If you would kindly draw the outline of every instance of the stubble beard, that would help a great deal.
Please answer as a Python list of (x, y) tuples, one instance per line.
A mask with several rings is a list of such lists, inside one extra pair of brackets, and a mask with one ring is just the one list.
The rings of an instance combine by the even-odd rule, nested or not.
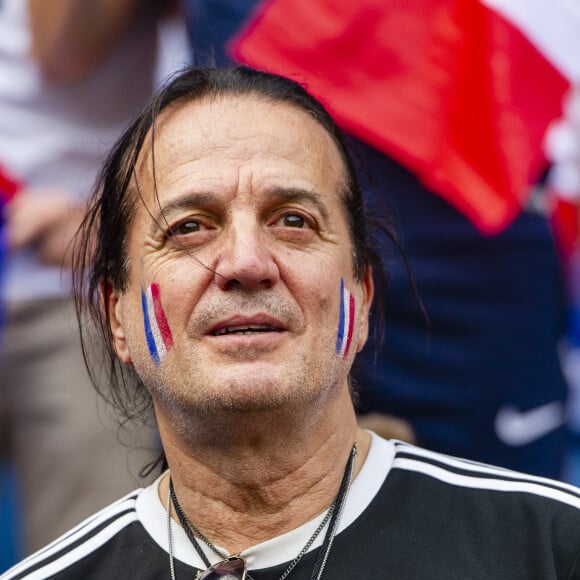
[(334, 345), (329, 341), (317, 351), (329, 354), (310, 357), (305, 353), (301, 354), (296, 364), (279, 369), (280, 373), (265, 373), (263, 368), (259, 376), (254, 378), (207, 376), (206, 366), (200, 361), (188, 360), (187, 370), (168, 372), (169, 366), (162, 363), (152, 374), (146, 384), (156, 405), (162, 408), (171, 421), (172, 428), (183, 438), (192, 439), (195, 432), (203, 431), (215, 433), (218, 437), (223, 435), (223, 430), (241, 432), (254, 429), (258, 423), (278, 425), (303, 419), (304, 413), (317, 415), (327, 398), (340, 389), (344, 374), (343, 361), (334, 352)]

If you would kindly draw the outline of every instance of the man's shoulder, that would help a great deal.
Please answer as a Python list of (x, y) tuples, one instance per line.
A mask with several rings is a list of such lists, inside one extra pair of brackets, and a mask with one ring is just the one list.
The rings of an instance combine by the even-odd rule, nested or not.
[[(580, 546), (580, 490), (568, 484), (438, 453), (390, 440), (389, 472), (379, 491), (365, 510), (336, 539), (337, 549), (362, 550), (377, 557), (354, 563), (337, 559), (329, 562), (328, 571), (336, 571), (336, 579), (342, 569), (361, 578), (381, 577), (381, 571), (388, 569), (393, 578), (448, 578), (452, 569), (454, 578), (473, 578), (473, 570), (479, 570), (479, 578), (554, 578), (575, 577)], [(387, 458), (388, 446), (381, 442), (382, 458)]]
[(138, 516), (136, 508), (137, 500), (142, 490), (138, 489), (94, 514), (66, 533), (42, 549), (30, 556), (0, 576), (0, 580), (10, 580), (57, 577), (66, 570), (74, 567), (79, 563), (98, 554), (104, 550), (109, 549), (111, 544), (119, 540), (132, 524), (138, 521)]
[(436, 482), (440, 484), (453, 486), (459, 489), (486, 492), (504, 492), (515, 497), (523, 494), (535, 500), (548, 500), (580, 510), (580, 489), (573, 485), (567, 483), (453, 456), (443, 454), (431, 451), (402, 442), (395, 441), (395, 454), (392, 464), (392, 470), (411, 475), (420, 475), (422, 481)]

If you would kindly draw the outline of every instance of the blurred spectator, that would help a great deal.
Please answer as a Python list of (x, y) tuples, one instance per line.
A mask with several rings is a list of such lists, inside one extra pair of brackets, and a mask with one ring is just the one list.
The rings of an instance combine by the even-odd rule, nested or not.
[[(83, 200), (91, 188), (103, 155), (153, 92), (159, 5), (145, 0), (90, 1), (1, 0), (0, 5), (0, 163), (24, 185), (18, 196), (6, 208), (8, 251), (3, 289), (6, 308), (6, 321), (0, 355), (0, 453), (14, 462), (21, 492), (26, 552), (40, 547), (100, 507), (135, 487), (137, 471), (151, 456), (155, 443), (150, 427), (139, 433), (115, 432), (113, 419), (100, 414), (97, 399), (83, 364), (72, 302), (69, 298), (69, 273), (60, 267), (68, 263), (70, 240), (83, 214)], [(141, 452), (129, 453), (118, 439), (143, 447)]]
[[(238, 33), (233, 49), (237, 60), (302, 81), (324, 102), (352, 135), (366, 194), (391, 207), (397, 214), (402, 243), (431, 322), (428, 332), (419, 303), (413, 301), (405, 268), (389, 246), (384, 245), (390, 280), (385, 341), (368, 344), (353, 373), (361, 393), (361, 410), (392, 414), (409, 423), (416, 442), (432, 449), (558, 478), (566, 443), (565, 412), (567, 390), (557, 349), (565, 327), (565, 302), (560, 265), (547, 218), (530, 201), (533, 183), (547, 166), (542, 158), (541, 139), (549, 120), (557, 116), (567, 81), (530, 42), (528, 35), (554, 56), (554, 36), (548, 33), (564, 12), (560, 5), (538, 19), (539, 10), (522, 10), (519, 3), (442, 0), (382, 3), (316, 0), (305, 6), (293, 0), (254, 1), (186, 0), (194, 56), (202, 62), (212, 55), (219, 64), (231, 58), (225, 46)], [(558, 39), (575, 38), (571, 17), (565, 26)], [(565, 73), (575, 66), (573, 50), (562, 59)]]

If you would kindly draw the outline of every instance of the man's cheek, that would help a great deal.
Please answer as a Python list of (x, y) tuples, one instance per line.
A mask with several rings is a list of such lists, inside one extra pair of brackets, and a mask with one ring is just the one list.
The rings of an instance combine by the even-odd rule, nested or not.
[(141, 304), (143, 312), (144, 330), (149, 353), (155, 365), (158, 366), (173, 345), (173, 337), (162, 304), (160, 286), (156, 283), (152, 283), (147, 289), (141, 288)]

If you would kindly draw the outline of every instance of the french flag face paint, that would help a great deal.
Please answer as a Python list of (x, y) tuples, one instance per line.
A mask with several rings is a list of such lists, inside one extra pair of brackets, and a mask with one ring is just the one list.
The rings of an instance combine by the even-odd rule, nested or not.
[(354, 299), (350, 292), (346, 289), (343, 278), (341, 279), (340, 294), (340, 310), (337, 341), (336, 344), (336, 353), (344, 359), (348, 354), (352, 339), (355, 315), (355, 304)]
[(161, 303), (159, 285), (154, 283), (146, 291), (142, 289), (142, 306), (144, 317), (145, 334), (150, 354), (156, 366), (159, 365), (169, 349), (173, 346), (173, 341), (171, 331)]

